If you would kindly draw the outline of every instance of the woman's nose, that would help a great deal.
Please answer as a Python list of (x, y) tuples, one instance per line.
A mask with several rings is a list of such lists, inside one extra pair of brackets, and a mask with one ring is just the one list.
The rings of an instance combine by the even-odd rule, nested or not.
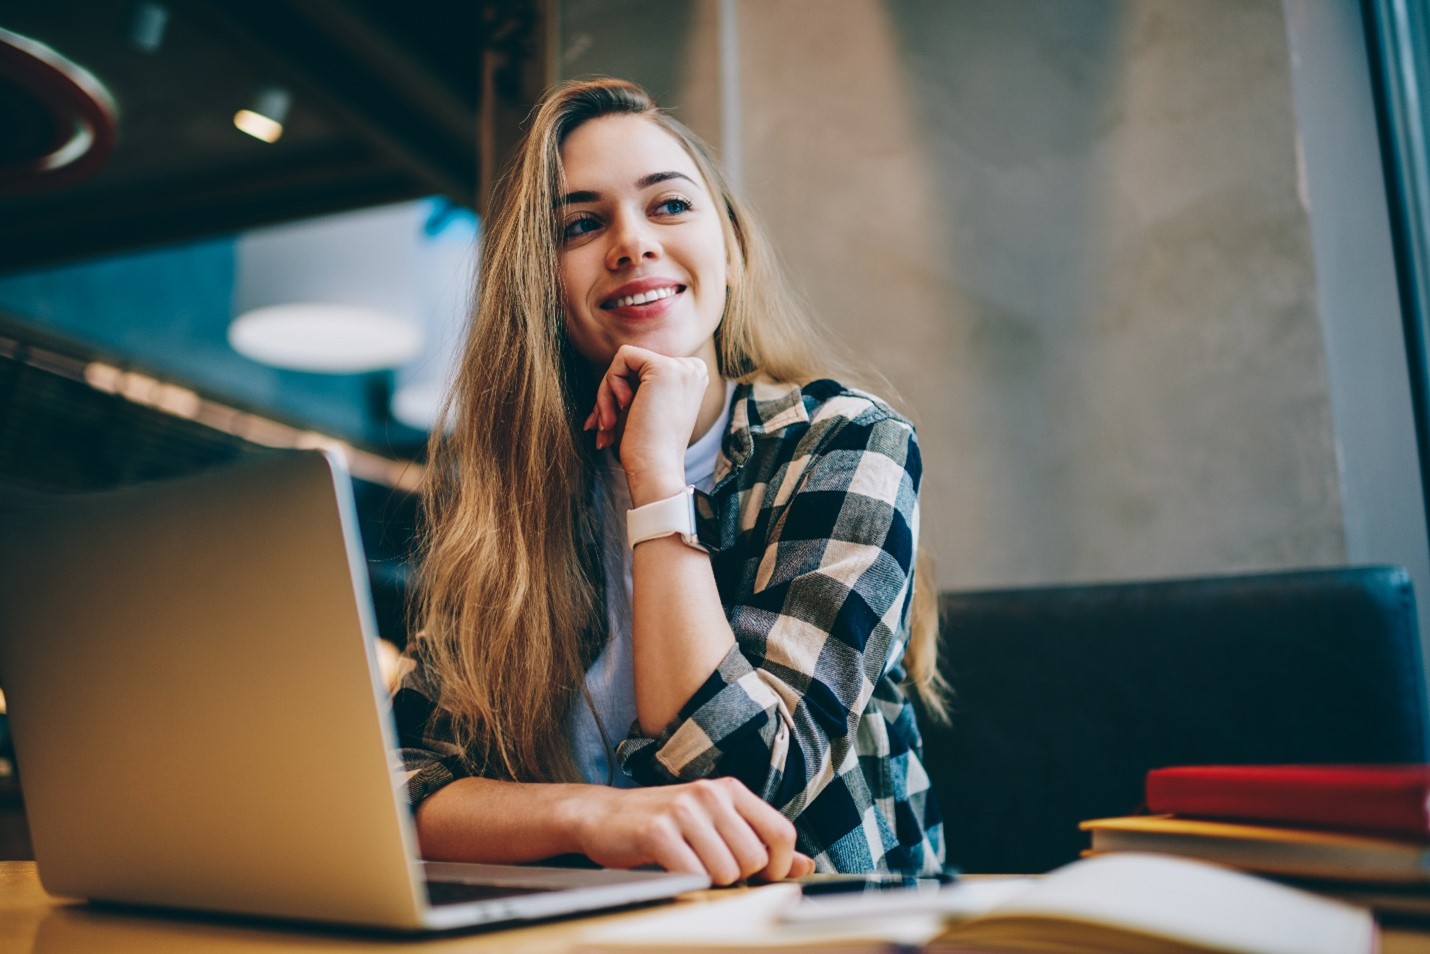
[(623, 215), (616, 218), (610, 230), (611, 242), (607, 254), (607, 267), (613, 269), (628, 267), (643, 260), (659, 258), (660, 248), (649, 224), (642, 218)]

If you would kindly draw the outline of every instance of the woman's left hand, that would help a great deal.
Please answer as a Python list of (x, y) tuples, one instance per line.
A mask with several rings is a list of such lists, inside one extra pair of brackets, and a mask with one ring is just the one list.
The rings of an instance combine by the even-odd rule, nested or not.
[(685, 485), (684, 459), (709, 383), (709, 371), (703, 359), (671, 357), (631, 345), (622, 345), (598, 385), (594, 410), (584, 423), (587, 430), (597, 428), (596, 444), (598, 451), (619, 441), (619, 456), (626, 474), (633, 504), (637, 506), (678, 493)]

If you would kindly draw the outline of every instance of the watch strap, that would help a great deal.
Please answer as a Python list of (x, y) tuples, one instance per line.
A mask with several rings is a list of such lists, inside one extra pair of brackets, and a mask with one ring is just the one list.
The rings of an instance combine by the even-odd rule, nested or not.
[(695, 487), (688, 484), (685, 489), (671, 497), (630, 509), (627, 513), (626, 519), (628, 544), (632, 549), (641, 542), (675, 534), (680, 536), (683, 542), (697, 549), (705, 550), (698, 539), (694, 500)]

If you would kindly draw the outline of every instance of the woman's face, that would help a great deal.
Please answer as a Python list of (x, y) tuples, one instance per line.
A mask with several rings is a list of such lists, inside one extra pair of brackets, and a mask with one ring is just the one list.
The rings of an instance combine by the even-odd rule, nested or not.
[(637, 115), (611, 115), (587, 121), (568, 135), (560, 151), (568, 192), (557, 200), (560, 229), (558, 263), (564, 288), (564, 315), (568, 334), (578, 352), (602, 373), (620, 346), (627, 343), (673, 357), (705, 357), (713, 372), (717, 366), (713, 337), (725, 307), (727, 258), (718, 202), (678, 140), (654, 123)]

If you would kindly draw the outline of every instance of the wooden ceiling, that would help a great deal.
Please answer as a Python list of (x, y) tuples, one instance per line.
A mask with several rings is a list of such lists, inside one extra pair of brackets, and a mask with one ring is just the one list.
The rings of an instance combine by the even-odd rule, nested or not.
[[(113, 93), (119, 112), (118, 142), (110, 161), (96, 176), (63, 188), (0, 198), (0, 272), (21, 271), (65, 260), (237, 231), (243, 228), (425, 195), (443, 194), (464, 205), (475, 205), (482, 175), (478, 134), (485, 76), (492, 77), (487, 112), (517, 116), (536, 90), (509, 78), (543, 54), (540, 0), (162, 0), (168, 15), (162, 45), (147, 53), (131, 40), (137, 0), (11, 0), (0, 8), (0, 27), (39, 41), (92, 73)], [(272, 83), (288, 89), (292, 103), (282, 138), (270, 146), (235, 129), (232, 116)]]

